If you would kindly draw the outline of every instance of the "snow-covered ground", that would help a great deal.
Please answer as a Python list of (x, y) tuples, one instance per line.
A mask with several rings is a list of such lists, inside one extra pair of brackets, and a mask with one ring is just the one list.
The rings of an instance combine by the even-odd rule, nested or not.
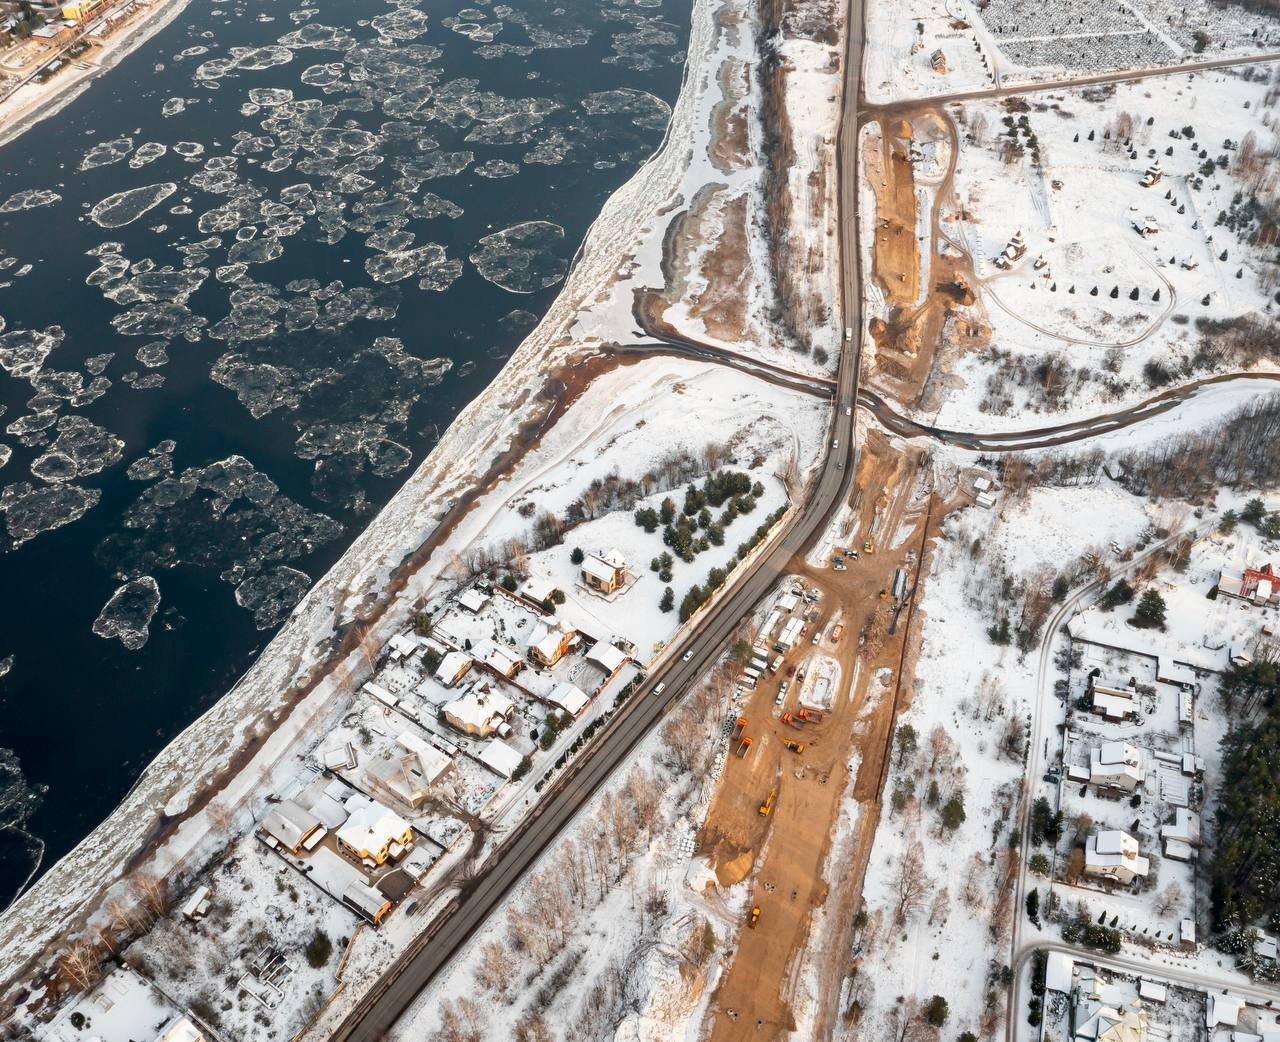
[[(1188, 63), (1280, 50), (1280, 22), (1240, 5), (1172, 0), (1130, 0), (1122, 5), (1085, 1), (1048, 7), (1033, 0), (938, 0), (923, 6), (893, 0), (867, 6), (866, 89), (870, 101), (885, 103), (1059, 79), (1065, 77)], [(941, 68), (933, 60), (937, 51), (943, 52)]]
[[(953, 429), (994, 430), (1029, 426), (1029, 413), (1052, 415), (1054, 422), (1118, 409), (1192, 379), (1245, 368), (1275, 370), (1275, 361), (1217, 356), (1206, 324), (1272, 317), (1279, 274), (1273, 249), (1250, 242), (1258, 226), (1249, 198), (1277, 198), (1259, 157), (1278, 147), (1265, 105), (1272, 76), (1256, 70), (1213, 72), (1042, 96), (1029, 110), (992, 101), (952, 107), (962, 137), (952, 200), (943, 199), (942, 230), (970, 256), (977, 281), (977, 305), (957, 310), (943, 352), (948, 384), (929, 410), (930, 422)], [(1027, 251), (1006, 273), (993, 262), (1020, 231)], [(957, 331), (960, 323), (984, 325), (990, 332), (977, 348)], [(1158, 162), (1161, 173), (1154, 187), (1141, 187), (1145, 171)]]
[(544, 856), (510, 898), (506, 915), (494, 915), (457, 955), (448, 969), (421, 993), (392, 1033), (392, 1039), (421, 1039), (455, 1024), (478, 1029), (484, 1039), (606, 1037), (647, 1042), (692, 1038), (741, 919), (746, 885), (721, 890), (703, 860), (693, 857), (695, 831), (705, 813), (724, 750), (720, 721), (727, 720), (728, 705), (706, 693), (694, 713), (686, 705), (669, 727), (681, 734), (673, 743), (665, 730), (652, 733), (640, 746), (631, 769), (614, 777)]
[[(1004, 577), (1020, 580), (1052, 573), (1090, 547), (1113, 539), (1130, 546), (1150, 525), (1144, 502), (1113, 488), (1037, 489), (1019, 503), (1004, 499), (998, 510), (964, 509), (949, 518), (925, 588), (920, 653), (910, 705), (899, 717), (899, 728), (914, 728), (916, 749), (895, 757), (864, 886), (867, 923), (862, 933), (862, 957), (850, 998), (862, 1004), (861, 1024), (878, 1023), (891, 1014), (900, 996), (923, 1003), (938, 993), (950, 1004), (948, 1030), (987, 1033), (1003, 1011), (1003, 985), (989, 974), (1005, 961), (1013, 910), (998, 897), (1010, 868), (1008, 827), (1016, 818), (1024, 769), (1025, 724), (1035, 698), (1035, 653), (1023, 657), (1015, 647), (994, 645), (986, 633), (1001, 611), (1014, 609), (1001, 594)], [(964, 820), (952, 827), (944, 823), (944, 810), (952, 798), (961, 801)], [(1001, 996), (994, 1008), (985, 999), (993, 987)], [(1011, 730), (1022, 738), (1008, 741)]]
[[(711, 60), (702, 67), (699, 100), (690, 125), (689, 162), (680, 186), (647, 222), (633, 261), (618, 273), (607, 295), (580, 316), (574, 332), (586, 339), (642, 344), (632, 311), (637, 291), (674, 289), (674, 299), (662, 317), (683, 335), (805, 373), (828, 373), (838, 362), (838, 264), (835, 256), (836, 184), (833, 144), (839, 117), (841, 60), (837, 44), (783, 34), (777, 47), (782, 59), (783, 106), (790, 124), (796, 158), (787, 171), (789, 251), (795, 263), (806, 266), (805, 299), (792, 302), (804, 315), (804, 335), (822, 354), (796, 350), (776, 326), (777, 295), (769, 274), (771, 260), (766, 247), (765, 169), (776, 129), (767, 134), (760, 124), (761, 96), (759, 48), (759, 13), (752, 4), (730, 0), (718, 8)], [(742, 317), (739, 331), (731, 335), (732, 322), (709, 322), (710, 301), (726, 298)], [(664, 248), (677, 229), (683, 255), (664, 266)], [(677, 272), (672, 286), (667, 265)]]

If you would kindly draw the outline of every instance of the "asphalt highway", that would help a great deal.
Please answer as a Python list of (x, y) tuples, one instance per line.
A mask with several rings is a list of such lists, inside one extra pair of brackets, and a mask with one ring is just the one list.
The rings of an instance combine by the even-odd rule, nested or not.
[[(790, 560), (814, 541), (849, 494), (856, 463), (853, 441), (861, 326), (859, 255), (854, 205), (856, 198), (857, 107), (863, 44), (862, 0), (851, 0), (843, 110), (838, 140), (843, 322), (854, 332), (849, 340), (826, 347), (840, 352), (827, 452), (819, 474), (771, 547), (745, 566), (720, 598), (673, 643), (639, 689), (543, 795), (531, 813), (491, 855), (483, 868), (425, 929), (382, 977), (376, 980), (331, 1037), (337, 1042), (379, 1042), (420, 992), (482, 924), (614, 770), (625, 763), (638, 743), (726, 650), (737, 627), (789, 569)], [(660, 696), (653, 693), (659, 683), (666, 685)]]

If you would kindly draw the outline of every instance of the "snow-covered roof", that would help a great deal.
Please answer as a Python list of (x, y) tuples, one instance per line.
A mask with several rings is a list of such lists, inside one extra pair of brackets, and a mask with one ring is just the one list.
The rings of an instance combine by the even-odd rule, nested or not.
[(180, 1016), (170, 1023), (157, 1037), (156, 1042), (204, 1042), (204, 1037), (200, 1030), (185, 1016)]
[(343, 902), (355, 908), (375, 923), (384, 912), (389, 903), (386, 897), (377, 890), (358, 880), (353, 880), (343, 892), (342, 897)]
[(575, 718), (589, 702), (589, 697), (573, 684), (563, 682), (556, 685), (548, 696), (548, 700), (559, 706)]
[(597, 665), (607, 673), (612, 673), (627, 661), (628, 656), (610, 642), (599, 641), (586, 656), (588, 661)]
[(444, 706), (445, 713), (465, 728), (480, 732), (495, 726), (496, 721), (505, 719), (514, 707), (514, 702), (493, 690), (482, 692), (471, 690)]
[(320, 819), (291, 800), (283, 800), (272, 808), (262, 822), (262, 830), (290, 850), (296, 850), (321, 824)]
[(476, 660), (504, 676), (511, 676), (516, 669), (522, 662), (521, 656), (512, 649), (490, 638), (486, 638), (474, 645), (471, 653)]
[(469, 670), (473, 661), (471, 657), (464, 652), (456, 651), (450, 651), (441, 661), (435, 672), (435, 677), (447, 686), (450, 686)]
[(1074, 960), (1069, 954), (1057, 951), (1050, 951), (1047, 958), (1045, 983), (1046, 989), (1063, 993), (1069, 993), (1073, 985), (1073, 978)]
[(1138, 841), (1121, 830), (1100, 830), (1088, 838), (1085, 851), (1086, 869), (1095, 869), (1105, 874), (1110, 869), (1124, 868), (1139, 876), (1145, 876), (1149, 869), (1149, 859), (1140, 855)]
[(1139, 981), (1139, 996), (1146, 1001), (1165, 1002), (1167, 998), (1167, 985), (1144, 979)]
[(417, 642), (405, 634), (395, 634), (390, 639), (388, 643), (393, 652), (400, 656), (405, 657), (411, 656), (417, 651), (419, 646)]
[(1163, 839), (1179, 841), (1192, 845), (1199, 845), (1201, 838), (1201, 823), (1199, 814), (1195, 813), (1184, 807), (1180, 807), (1175, 810), (1175, 818), (1173, 823), (1162, 825), (1161, 830), (1161, 835)]
[(530, 638), (529, 647), (531, 651), (536, 652), (537, 656), (546, 662), (554, 662), (559, 656), (562, 643), (566, 637), (573, 634), (574, 630), (561, 628), (559, 624), (540, 623), (533, 631)]
[(1096, 782), (1105, 782), (1118, 779), (1128, 779), (1140, 784), (1144, 777), (1140, 753), (1134, 746), (1126, 742), (1108, 742), (1090, 751), (1090, 780)]
[(347, 804), (352, 813), (345, 824), (337, 833), (338, 840), (351, 849), (363, 853), (381, 850), (389, 844), (400, 840), (410, 828), (408, 822), (382, 804), (364, 797), (352, 797)]
[(488, 742), (480, 751), (479, 758), (485, 765), (504, 777), (510, 778), (523, 759), (522, 755), (504, 742), (495, 739)]
[(1228, 994), (1219, 994), (1209, 993), (1206, 1011), (1206, 1026), (1210, 1028), (1221, 1026), (1236, 1027), (1238, 1020), (1239, 1014), (1244, 1004), (1244, 999)]
[(625, 561), (617, 550), (610, 550), (603, 554), (586, 554), (582, 566), (583, 573), (599, 581), (612, 584), (617, 578), (617, 572), (625, 567)]
[(519, 590), (521, 596), (533, 602), (542, 603), (550, 598), (555, 589), (555, 584), (547, 577), (530, 577)]
[(432, 783), (447, 771), (453, 760), (449, 756), (417, 734), (406, 730), (397, 737), (397, 744), (409, 751), (416, 754), (423, 773), (428, 783)]
[(457, 603), (465, 609), (473, 613), (479, 613), (490, 603), (490, 597), (473, 586), (466, 590), (458, 596)]

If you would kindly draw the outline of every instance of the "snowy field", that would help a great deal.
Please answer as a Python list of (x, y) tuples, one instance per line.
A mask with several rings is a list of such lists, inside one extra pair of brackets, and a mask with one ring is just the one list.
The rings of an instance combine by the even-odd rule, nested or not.
[[(988, 346), (974, 347), (961, 339), (949, 353), (951, 373), (935, 422), (955, 430), (1026, 426), (1027, 413), (1051, 414), (1058, 420), (1102, 412), (1152, 396), (1170, 384), (1227, 371), (1276, 368), (1273, 361), (1216, 349), (1206, 323), (1237, 324), (1276, 312), (1273, 297), (1280, 278), (1273, 249), (1252, 244), (1259, 220), (1250, 195), (1272, 199), (1276, 190), (1265, 159), (1279, 146), (1266, 114), (1271, 88), (1269, 73), (1220, 72), (1041, 97), (1031, 106), (972, 102), (953, 110), (961, 132), (961, 153), (954, 180), (956, 209), (944, 205), (943, 229), (972, 258), (979, 300), (962, 318), (989, 327)], [(993, 262), (1020, 231), (1027, 251), (1005, 272)], [(1142, 187), (1145, 172), (1158, 162), (1161, 174), (1153, 187)]]
[[(938, 993), (950, 1004), (948, 1030), (990, 1033), (1003, 1017), (1003, 986), (996, 971), (1005, 960), (1014, 910), (998, 896), (1009, 872), (1008, 829), (1020, 800), (1026, 727), (1035, 699), (1035, 655), (992, 643), (986, 632), (1007, 603), (1001, 587), (1054, 572), (1094, 545), (1114, 539), (1129, 546), (1150, 526), (1144, 502), (1113, 488), (1043, 489), (1015, 503), (1006, 499), (992, 512), (970, 507), (950, 516), (925, 589), (920, 657), (910, 704), (898, 720), (915, 734), (915, 747), (904, 751), (899, 738), (865, 885), (867, 922), (861, 936), (862, 958), (848, 997), (860, 1004), (862, 1025), (899, 1015), (898, 995), (915, 1009)], [(950, 801), (958, 800), (963, 820), (956, 822)], [(984, 998), (994, 988), (1001, 996), (994, 1006)]]
[[(1202, 61), (1280, 50), (1280, 22), (1233, 4), (1216, 4), (1206, 0), (1184, 3), (1173, 0), (1133, 0), (1122, 5), (1090, 0), (1048, 6), (1029, 0), (937, 0), (926, 5), (910, 5), (896, 0), (867, 8), (866, 90), (871, 101), (886, 103), (1089, 74)], [(938, 68), (933, 59), (940, 50), (945, 62)]]

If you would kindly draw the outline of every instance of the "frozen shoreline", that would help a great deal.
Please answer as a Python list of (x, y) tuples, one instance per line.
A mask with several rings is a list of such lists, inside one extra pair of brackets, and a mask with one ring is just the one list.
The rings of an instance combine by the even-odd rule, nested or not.
[[(253, 813), (260, 806), (270, 766), (296, 745), (313, 741), (323, 725), (341, 710), (369, 665), (359, 648), (340, 662), (327, 661), (336, 634), (357, 619), (368, 619), (382, 609), (362, 635), (361, 647), (378, 646), (409, 618), (416, 598), (446, 576), (450, 555), (435, 552), (386, 603), (386, 589), (395, 572), (436, 530), (451, 508), (508, 451), (519, 448), (524, 426), (537, 419), (548, 401), (541, 392), (548, 375), (576, 363), (587, 345), (573, 340), (570, 330), (579, 313), (607, 296), (611, 282), (642, 238), (643, 226), (679, 189), (690, 156), (698, 86), (714, 51), (713, 0), (695, 0), (684, 80), (664, 140), (653, 156), (608, 200), (586, 234), (559, 297), (488, 388), (461, 412), (439, 443), (334, 566), (312, 588), (277, 635), (226, 696), (179, 734), (152, 762), (117, 809), (0, 917), (0, 949), (6, 953), (5, 984), (11, 988), (56, 941), (101, 906), (123, 875), (145, 863), (175, 880), (199, 870), (224, 843), (199, 808), (213, 790), (221, 789), (220, 803)], [(329, 667), (322, 679), (311, 675), (322, 664)]]
[(11, 98), (0, 104), (0, 147), (8, 145), (37, 123), (59, 112), (77, 98), (99, 77), (112, 69), (128, 56), (173, 22), (189, 4), (190, 0), (158, 0), (157, 4), (141, 14), (140, 20), (109, 37), (101, 44), (92, 64), (82, 70), (71, 65), (46, 83), (38, 86), (26, 85)]

